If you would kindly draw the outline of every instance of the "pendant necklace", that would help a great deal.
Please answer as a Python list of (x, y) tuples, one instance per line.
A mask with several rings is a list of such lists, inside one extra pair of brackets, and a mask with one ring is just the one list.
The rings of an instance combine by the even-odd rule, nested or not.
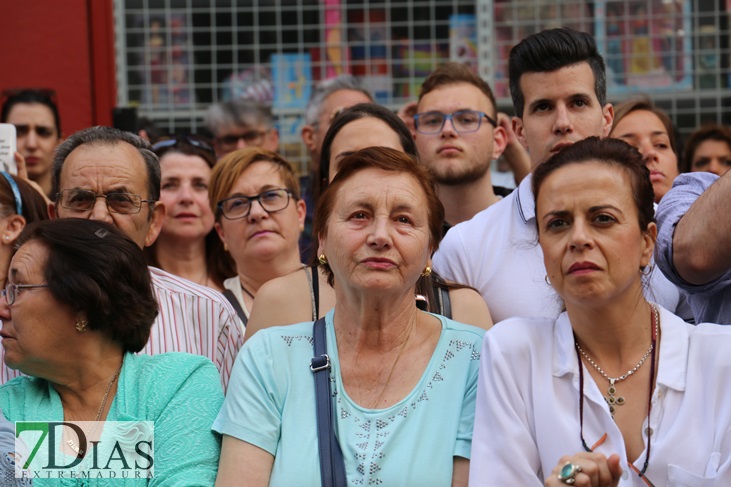
[(652, 317), (653, 325), (651, 343), (648, 349), (638, 363), (624, 374), (618, 377), (611, 377), (583, 350), (577, 341), (575, 341), (575, 347), (589, 364), (603, 377), (609, 382), (609, 386), (607, 390), (607, 395), (603, 397), (608, 404), (613, 419), (616, 407), (626, 404), (624, 396), (616, 396), (616, 389), (615, 384), (624, 380), (635, 373), (644, 363), (654, 350), (658, 333), (659, 325), (659, 313), (657, 308), (652, 304)]

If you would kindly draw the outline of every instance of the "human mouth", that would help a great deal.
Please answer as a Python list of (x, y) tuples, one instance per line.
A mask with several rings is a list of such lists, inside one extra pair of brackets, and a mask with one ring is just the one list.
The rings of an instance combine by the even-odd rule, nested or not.
[(571, 142), (563, 142), (553, 146), (550, 151), (551, 154), (555, 154), (559, 152), (565, 148), (570, 146), (574, 144)]
[(662, 172), (658, 171), (650, 171), (650, 178), (651, 182), (658, 182), (662, 181), (665, 177), (665, 176)]
[(373, 269), (386, 270), (396, 267), (396, 263), (388, 259), (384, 258), (367, 258), (369, 259), (364, 259), (361, 263), (366, 266)]
[(601, 269), (596, 264), (589, 262), (578, 262), (573, 264), (569, 267), (568, 274), (577, 275), (581, 275), (589, 273)]
[(175, 216), (176, 219), (196, 219), (197, 217), (197, 215), (190, 213), (180, 213)]
[(438, 154), (443, 155), (448, 155), (461, 153), (462, 151), (461, 149), (455, 146), (449, 145), (444, 145), (446, 146), (441, 146), (437, 151)]
[(33, 166), (37, 165), (40, 161), (41, 160), (37, 157), (32, 156), (28, 156), (25, 160), (27, 166)]
[(264, 236), (273, 233), (275, 233), (269, 230), (267, 230), (262, 229), (254, 232), (249, 236), (249, 240), (254, 238)]

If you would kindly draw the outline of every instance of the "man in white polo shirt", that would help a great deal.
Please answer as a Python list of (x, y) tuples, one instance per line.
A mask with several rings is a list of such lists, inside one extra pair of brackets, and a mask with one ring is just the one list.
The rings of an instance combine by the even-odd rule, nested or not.
[[(614, 114), (612, 105), (606, 102), (605, 65), (593, 39), (589, 34), (561, 28), (544, 31), (528, 37), (511, 49), (509, 61), (510, 87), (516, 114), (512, 121), (514, 130), (522, 145), (528, 150), (533, 168), (566, 146), (590, 136), (607, 137), (611, 128)], [(510, 195), (479, 213), (472, 219), (456, 226), (448, 232), (433, 260), (435, 270), (446, 279), (475, 287), (485, 299), (495, 323), (513, 316), (557, 316), (561, 309), (560, 298), (546, 281), (542, 252), (538, 244), (535, 216), (535, 203), (531, 188), (532, 178), (529, 174)], [(656, 271), (652, 278), (653, 300), (672, 311), (676, 310), (680, 298), (678, 290)]]

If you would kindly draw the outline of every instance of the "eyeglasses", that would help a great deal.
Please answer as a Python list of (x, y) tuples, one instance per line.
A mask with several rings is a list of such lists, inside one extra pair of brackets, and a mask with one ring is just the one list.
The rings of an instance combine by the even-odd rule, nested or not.
[(167, 138), (158, 141), (152, 145), (152, 149), (158, 156), (162, 156), (162, 153), (169, 149), (182, 144), (187, 144), (193, 147), (204, 151), (210, 154), (215, 159), (215, 151), (211, 145), (197, 136), (190, 134), (185, 135), (180, 135), (176, 136), (172, 135)]
[(31, 284), (25, 285), (8, 282), (5, 287), (1, 292), (0, 290), (0, 295), (6, 298), (7, 303), (9, 306), (13, 305), (16, 300), (18, 294), (20, 290), (29, 289), (44, 288), (49, 287), (49, 284)]
[(66, 189), (57, 194), (57, 199), (62, 207), (74, 211), (83, 212), (92, 210), (96, 202), (96, 198), (105, 198), (107, 207), (110, 213), (129, 214), (135, 214), (140, 212), (142, 203), (155, 203), (155, 201), (144, 199), (139, 195), (120, 192), (112, 192), (105, 194), (97, 194), (93, 191), (80, 189)]
[(224, 148), (232, 148), (236, 146), (239, 140), (243, 140), (247, 145), (260, 146), (263, 142), (263, 138), (269, 131), (249, 131), (239, 135), (231, 134), (217, 137), (217, 142)]
[(236, 196), (219, 201), (217, 206), (227, 220), (234, 220), (247, 217), (250, 213), (253, 201), (258, 201), (261, 207), (268, 213), (272, 213), (283, 210), (288, 206), (292, 194), (291, 190), (279, 188), (266, 191), (254, 196)]
[(451, 120), (454, 129), (458, 134), (469, 133), (479, 130), (483, 117), (496, 128), (498, 123), (492, 118), (483, 112), (472, 110), (459, 110), (451, 114), (447, 114), (436, 111), (425, 112), (414, 115), (414, 121), (417, 132), (424, 134), (436, 134), (441, 132), (447, 120)]

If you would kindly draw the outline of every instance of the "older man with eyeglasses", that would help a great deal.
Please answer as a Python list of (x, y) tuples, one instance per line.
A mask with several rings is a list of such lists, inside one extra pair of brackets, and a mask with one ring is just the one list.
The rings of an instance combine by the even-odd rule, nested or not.
[[(160, 167), (158, 158), (150, 149), (150, 145), (140, 137), (108, 127), (93, 127), (74, 134), (58, 147), (53, 166), (53, 201), (49, 206), (49, 213), (53, 219), (72, 217), (107, 221), (122, 230), (141, 247), (149, 246), (156, 240), (161, 228), (166, 208), (159, 202), (160, 188)], [(152, 354), (177, 351), (207, 356), (218, 368), (225, 389), (236, 354), (243, 343), (243, 328), (231, 306), (220, 293), (150, 266), (153, 286), (160, 310), (143, 353)], [(4, 382), (19, 374), (3, 365), (1, 378)]]
[(205, 122), (208, 129), (214, 136), (214, 144), (217, 157), (220, 158), (235, 150), (253, 146), (276, 152), (279, 145), (279, 135), (277, 130), (274, 126), (274, 120), (270, 107), (252, 100), (244, 99), (238, 99), (211, 105), (208, 109), (205, 116)]

